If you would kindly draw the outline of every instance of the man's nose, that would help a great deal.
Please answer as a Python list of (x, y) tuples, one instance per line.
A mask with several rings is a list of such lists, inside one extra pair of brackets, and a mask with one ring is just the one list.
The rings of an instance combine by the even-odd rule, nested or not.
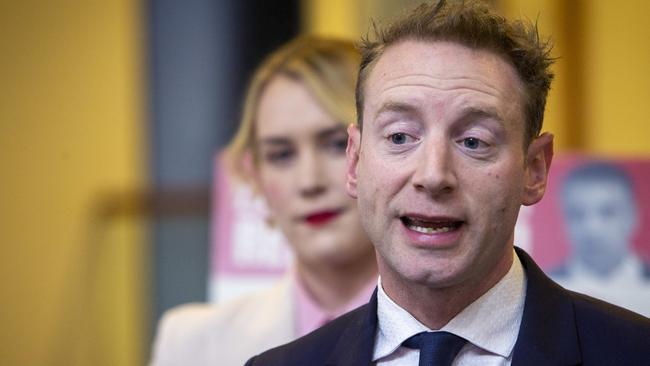
[(297, 173), (297, 184), (301, 195), (308, 198), (317, 196), (325, 192), (327, 187), (323, 163), (317, 151), (307, 151), (299, 158)]
[(416, 164), (417, 164), (412, 178), (412, 183), (417, 190), (425, 192), (430, 195), (435, 196), (452, 192), (457, 187), (457, 180), (451, 148), (453, 148), (448, 142), (438, 139), (429, 141), (422, 146)]

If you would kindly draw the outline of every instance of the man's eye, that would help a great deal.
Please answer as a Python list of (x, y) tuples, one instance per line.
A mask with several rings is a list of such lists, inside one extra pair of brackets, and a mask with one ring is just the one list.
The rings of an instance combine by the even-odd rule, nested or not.
[(470, 137), (469, 138), (465, 138), (462, 142), (464, 147), (468, 148), (469, 149), (475, 150), (481, 147), (481, 140), (480, 140), (476, 138)]
[(389, 137), (390, 141), (394, 144), (399, 145), (406, 143), (408, 139), (408, 136), (404, 133), (394, 133), (396, 134), (391, 134)]

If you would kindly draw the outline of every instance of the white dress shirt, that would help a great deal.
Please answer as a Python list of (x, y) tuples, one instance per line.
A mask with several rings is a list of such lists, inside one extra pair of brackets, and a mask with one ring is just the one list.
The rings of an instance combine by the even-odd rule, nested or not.
[[(523, 313), (526, 287), (526, 279), (521, 263), (515, 253), (512, 266), (506, 275), (491, 289), (464, 309), (440, 330), (449, 332), (466, 339), (468, 341), (458, 354), (452, 365), (456, 366), (473, 365), (510, 365), (512, 360), (512, 352), (517, 339)], [(383, 289), (380, 278), (378, 282), (378, 325), (373, 356), (373, 361), (382, 366), (418, 366), (419, 350), (401, 346), (402, 342), (418, 333), (431, 330), (390, 299)]]

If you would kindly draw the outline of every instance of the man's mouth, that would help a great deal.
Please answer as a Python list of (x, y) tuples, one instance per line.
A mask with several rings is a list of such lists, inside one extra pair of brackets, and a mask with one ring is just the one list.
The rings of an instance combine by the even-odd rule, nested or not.
[(463, 223), (463, 221), (445, 218), (435, 219), (418, 218), (409, 216), (401, 216), (400, 219), (405, 226), (410, 230), (421, 233), (430, 235), (435, 234), (441, 234), (457, 230)]

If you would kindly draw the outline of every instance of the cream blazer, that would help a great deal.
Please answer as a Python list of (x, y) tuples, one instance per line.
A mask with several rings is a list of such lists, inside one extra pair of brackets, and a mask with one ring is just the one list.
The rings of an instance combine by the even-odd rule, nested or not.
[(166, 312), (160, 321), (153, 348), (151, 366), (242, 366), (249, 358), (266, 350), (283, 344), (295, 339), (295, 327), (293, 311), (293, 284), (291, 276), (284, 276), (275, 286), (268, 290), (243, 297), (221, 305), (197, 304), (184, 305)]

